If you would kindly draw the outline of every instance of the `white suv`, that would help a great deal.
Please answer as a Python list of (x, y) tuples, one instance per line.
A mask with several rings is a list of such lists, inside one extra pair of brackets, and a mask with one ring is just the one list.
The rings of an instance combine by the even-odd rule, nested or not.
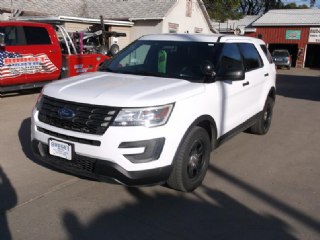
[(201, 184), (207, 171), (211, 151), (236, 133), (246, 130), (259, 134), (265, 134), (270, 127), (275, 97), (275, 84), (276, 70), (269, 53), (263, 41), (258, 39), (240, 36), (218, 35), (165, 34), (144, 36), (131, 44), (112, 59), (104, 64), (99, 72), (86, 74), (49, 84), (43, 89), (32, 115), (32, 143), (34, 153), (47, 163), (67, 172), (100, 180), (112, 178), (126, 185), (145, 185), (166, 183), (173, 188), (182, 191), (192, 191)]

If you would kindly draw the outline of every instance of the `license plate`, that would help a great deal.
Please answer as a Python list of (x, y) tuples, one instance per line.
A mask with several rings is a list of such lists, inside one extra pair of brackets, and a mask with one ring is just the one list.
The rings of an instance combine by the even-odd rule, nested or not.
[(53, 139), (49, 139), (49, 154), (55, 156), (59, 157), (69, 160), (73, 159), (72, 158), (72, 145), (64, 142), (58, 141)]

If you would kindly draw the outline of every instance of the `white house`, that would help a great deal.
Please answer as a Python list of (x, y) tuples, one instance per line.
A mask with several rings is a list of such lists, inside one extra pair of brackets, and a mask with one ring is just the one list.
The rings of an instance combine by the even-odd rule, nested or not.
[(1, 0), (0, 5), (0, 20), (11, 16), (15, 17), (28, 16), (52, 16), (56, 17), (62, 21), (68, 31), (80, 31), (85, 29), (94, 23), (98, 23), (100, 15), (104, 17), (107, 28), (110, 31), (124, 32), (128, 36), (119, 38), (119, 43), (121, 49), (134, 40), (143, 35), (157, 33), (210, 33), (214, 32), (211, 22), (202, 0), (75, 0), (71, 1), (59, 0)]

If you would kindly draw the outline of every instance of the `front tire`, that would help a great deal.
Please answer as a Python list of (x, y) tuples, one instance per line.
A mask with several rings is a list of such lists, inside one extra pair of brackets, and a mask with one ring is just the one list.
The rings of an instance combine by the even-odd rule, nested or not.
[(259, 117), (257, 121), (253, 126), (249, 128), (249, 132), (260, 135), (263, 135), (267, 133), (270, 127), (272, 119), (273, 113), (274, 100), (270, 97), (268, 97), (265, 104), (264, 108), (261, 115)]
[(190, 192), (197, 188), (202, 182), (204, 178), (207, 171), (210, 158), (211, 149), (211, 145), (209, 135), (203, 128), (199, 127), (193, 127), (187, 134), (182, 141), (177, 151), (174, 161), (173, 169), (171, 174), (167, 182), (168, 185), (174, 189), (185, 192)]

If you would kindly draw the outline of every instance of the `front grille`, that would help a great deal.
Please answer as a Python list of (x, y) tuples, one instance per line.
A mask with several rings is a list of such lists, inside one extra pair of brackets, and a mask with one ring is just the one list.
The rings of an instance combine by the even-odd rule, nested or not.
[[(39, 121), (57, 127), (78, 132), (92, 134), (100, 135), (104, 134), (108, 127), (114, 120), (119, 111), (119, 108), (104, 106), (86, 104), (67, 101), (62, 100), (53, 98), (44, 95), (39, 106)], [(69, 115), (64, 116), (59, 112), (62, 110), (67, 110)]]
[(55, 132), (39, 127), (37, 127), (37, 130), (44, 133), (49, 135), (55, 137), (67, 140), (74, 142), (96, 146), (100, 146), (101, 144), (101, 142), (97, 140), (92, 140), (80, 138), (70, 136), (62, 134)]

